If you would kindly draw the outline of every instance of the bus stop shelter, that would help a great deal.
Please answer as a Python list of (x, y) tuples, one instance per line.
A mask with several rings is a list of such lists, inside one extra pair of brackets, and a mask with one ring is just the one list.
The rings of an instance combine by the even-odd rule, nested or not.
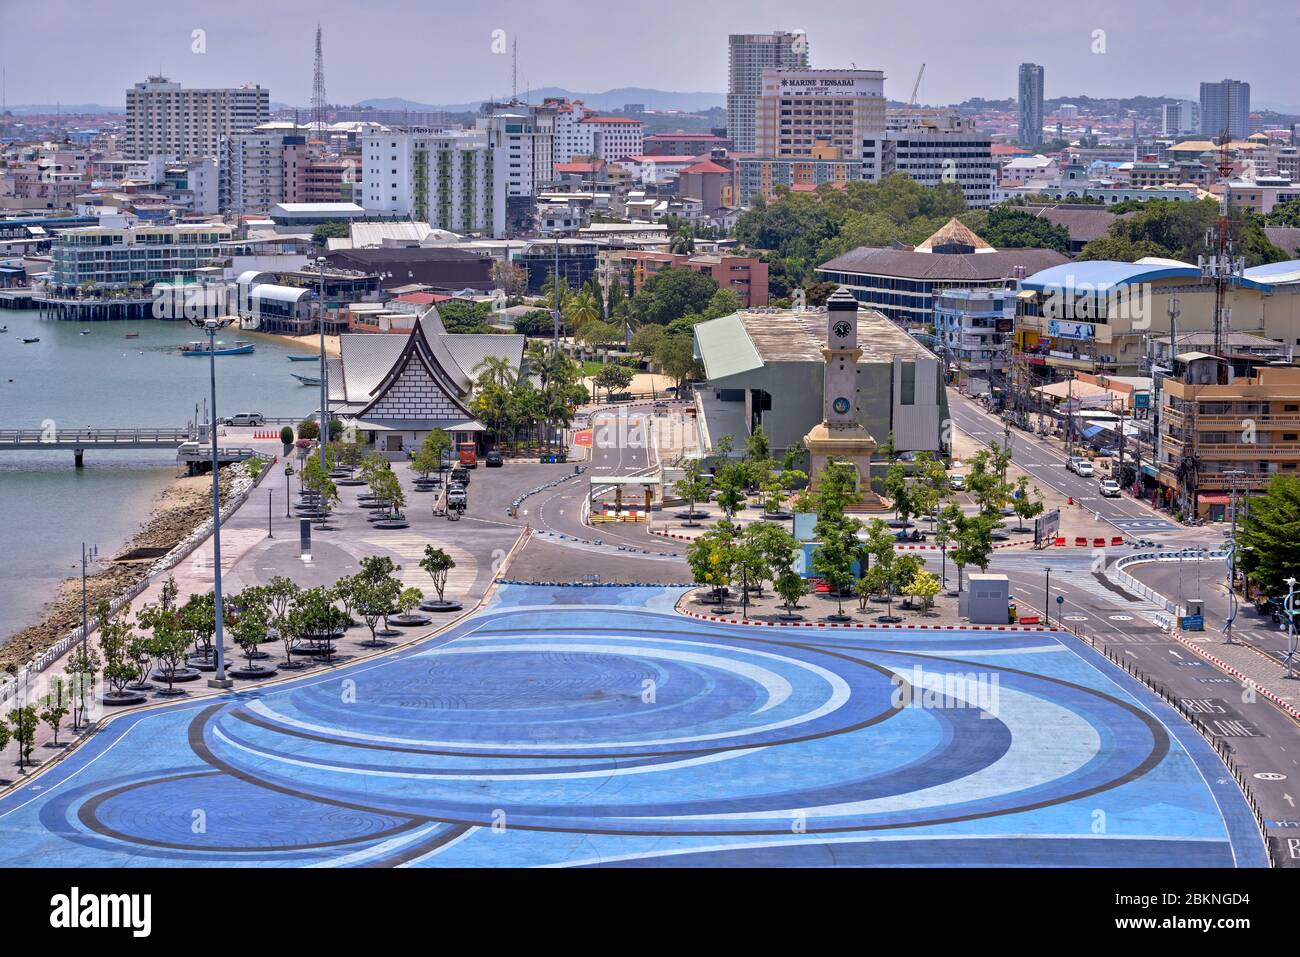
[[(662, 497), (662, 479), (659, 473), (648, 475), (608, 476), (594, 476), (589, 479), (588, 510), (592, 523), (617, 521), (622, 522), (646, 522), (657, 497)], [(597, 494), (605, 494), (611, 488), (614, 493), (613, 506), (597, 501)], [(639, 487), (641, 494), (631, 499), (625, 489)]]

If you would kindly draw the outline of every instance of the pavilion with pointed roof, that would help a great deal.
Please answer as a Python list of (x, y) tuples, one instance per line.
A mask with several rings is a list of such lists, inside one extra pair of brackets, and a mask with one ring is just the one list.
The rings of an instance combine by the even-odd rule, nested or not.
[(409, 335), (358, 333), (340, 335), (340, 352), (326, 359), (330, 411), (357, 430), (373, 448), (386, 453), (414, 450), (435, 427), (449, 433), (454, 444), (473, 441), (481, 448), (486, 428), (471, 412), (479, 366), (488, 358), (504, 358), (516, 376), (522, 364), (526, 336), (505, 334), (447, 334), (435, 307), (429, 308), (416, 321)]

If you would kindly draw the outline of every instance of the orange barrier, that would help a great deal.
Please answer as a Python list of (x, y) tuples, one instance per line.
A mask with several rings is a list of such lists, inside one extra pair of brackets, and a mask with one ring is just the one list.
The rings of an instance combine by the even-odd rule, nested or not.
[(1086, 536), (1076, 536), (1075, 541), (1075, 546), (1086, 546), (1088, 542)]

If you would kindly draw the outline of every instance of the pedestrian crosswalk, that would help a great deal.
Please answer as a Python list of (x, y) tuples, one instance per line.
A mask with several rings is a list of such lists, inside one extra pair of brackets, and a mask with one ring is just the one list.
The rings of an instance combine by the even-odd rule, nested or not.
[(392, 534), (363, 539), (366, 544), (391, 553), (402, 569), (399, 575), (404, 587), (417, 587), (428, 597), (436, 597), (431, 578), (419, 565), (427, 545), (432, 544), (448, 553), (456, 564), (449, 574), (445, 593), (448, 598), (463, 597), (469, 593), (478, 575), (478, 563), (472, 555), (456, 545), (411, 532), (399, 532)]

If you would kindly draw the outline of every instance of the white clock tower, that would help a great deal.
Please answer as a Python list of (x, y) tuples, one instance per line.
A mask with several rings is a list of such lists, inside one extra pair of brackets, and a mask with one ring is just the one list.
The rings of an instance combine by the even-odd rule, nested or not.
[(857, 363), (863, 352), (858, 345), (858, 302), (846, 288), (841, 287), (826, 300), (826, 345), (824, 349), (823, 420), (805, 436), (804, 443), (810, 454), (809, 478), (815, 488), (818, 475), (831, 460), (852, 465), (857, 472), (859, 493), (863, 504), (876, 505), (880, 500), (870, 488), (870, 463), (876, 448), (875, 440), (859, 421)]

